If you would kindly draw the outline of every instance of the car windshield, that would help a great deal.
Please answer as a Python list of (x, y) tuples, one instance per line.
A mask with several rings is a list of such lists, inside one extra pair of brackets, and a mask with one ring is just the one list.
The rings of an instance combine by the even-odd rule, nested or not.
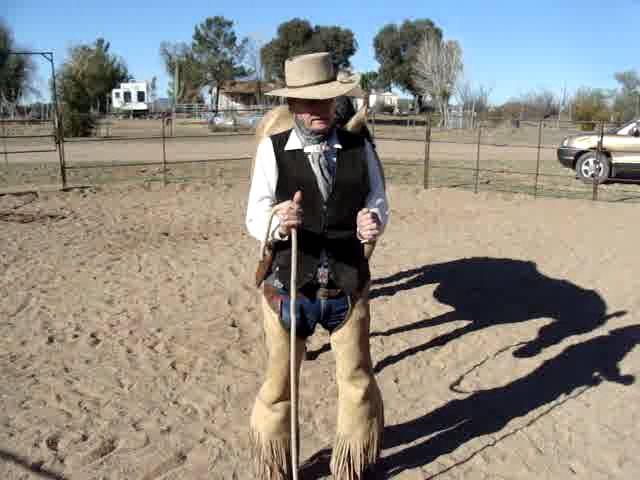
[(640, 121), (640, 119), (635, 119), (628, 122), (621, 126), (616, 126), (611, 128), (606, 132), (609, 134), (616, 134), (621, 130), (629, 126), (630, 125)]

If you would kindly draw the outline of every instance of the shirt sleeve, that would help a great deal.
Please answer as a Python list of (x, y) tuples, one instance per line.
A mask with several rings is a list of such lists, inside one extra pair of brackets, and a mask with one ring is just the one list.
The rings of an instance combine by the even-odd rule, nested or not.
[(381, 234), (385, 229), (390, 215), (389, 204), (385, 189), (385, 185), (381, 163), (375, 151), (370, 142), (366, 141), (365, 148), (370, 186), (370, 191), (366, 201), (366, 207), (377, 214), (381, 222)]
[[(269, 216), (272, 208), (276, 202), (276, 189), (278, 176), (276, 159), (271, 139), (267, 137), (261, 141), (257, 148), (253, 175), (250, 188), (246, 216), (246, 226), (250, 234), (260, 242), (264, 242), (267, 229)], [(275, 233), (279, 226), (279, 218), (274, 215), (269, 236), (270, 240), (279, 239)]]

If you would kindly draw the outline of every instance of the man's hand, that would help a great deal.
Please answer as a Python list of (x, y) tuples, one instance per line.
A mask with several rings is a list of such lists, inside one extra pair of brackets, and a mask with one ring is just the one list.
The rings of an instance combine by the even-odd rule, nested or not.
[(289, 234), (292, 228), (298, 228), (302, 223), (303, 213), (301, 205), (302, 201), (302, 191), (297, 191), (294, 195), (293, 199), (281, 203), (275, 206), (276, 212), (279, 218), (280, 222), (278, 230), (281, 238), (286, 238)]
[(357, 232), (358, 238), (366, 243), (370, 243), (376, 240), (380, 234), (380, 229), (381, 223), (376, 213), (364, 208), (358, 212), (357, 219)]

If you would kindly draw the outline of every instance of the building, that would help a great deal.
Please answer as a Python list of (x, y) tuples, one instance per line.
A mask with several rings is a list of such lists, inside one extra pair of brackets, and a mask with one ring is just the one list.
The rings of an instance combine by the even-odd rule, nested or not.
[[(399, 96), (391, 92), (385, 92), (374, 90), (369, 94), (369, 105), (370, 109), (380, 109), (384, 108), (388, 109), (392, 109), (394, 112), (398, 110), (398, 104)], [(356, 101), (356, 108), (359, 109), (363, 106), (363, 99), (359, 98)]]
[[(273, 99), (269, 97), (265, 97), (264, 93), (279, 87), (275, 84), (270, 82), (265, 82), (253, 80), (243, 81), (237, 80), (223, 81), (220, 86), (220, 92), (218, 102), (218, 110), (240, 110), (262, 105), (269, 103), (273, 103)], [(213, 88), (211, 94), (211, 102), (215, 103), (216, 88)]]
[(139, 114), (148, 112), (149, 108), (149, 83), (146, 81), (134, 81), (121, 83), (119, 88), (112, 90), (112, 109), (115, 110)]

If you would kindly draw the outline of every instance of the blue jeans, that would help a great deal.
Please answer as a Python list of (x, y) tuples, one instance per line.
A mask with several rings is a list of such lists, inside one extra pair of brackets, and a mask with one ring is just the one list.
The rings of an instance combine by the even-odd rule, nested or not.
[[(296, 336), (300, 338), (307, 338), (313, 334), (318, 323), (330, 333), (345, 322), (351, 309), (351, 301), (349, 296), (345, 294), (335, 298), (325, 299), (309, 298), (296, 295)], [(290, 297), (287, 291), (280, 289), (279, 291), (282, 300), (280, 304), (280, 321), (285, 329), (290, 330), (291, 321), (290, 314)]]

